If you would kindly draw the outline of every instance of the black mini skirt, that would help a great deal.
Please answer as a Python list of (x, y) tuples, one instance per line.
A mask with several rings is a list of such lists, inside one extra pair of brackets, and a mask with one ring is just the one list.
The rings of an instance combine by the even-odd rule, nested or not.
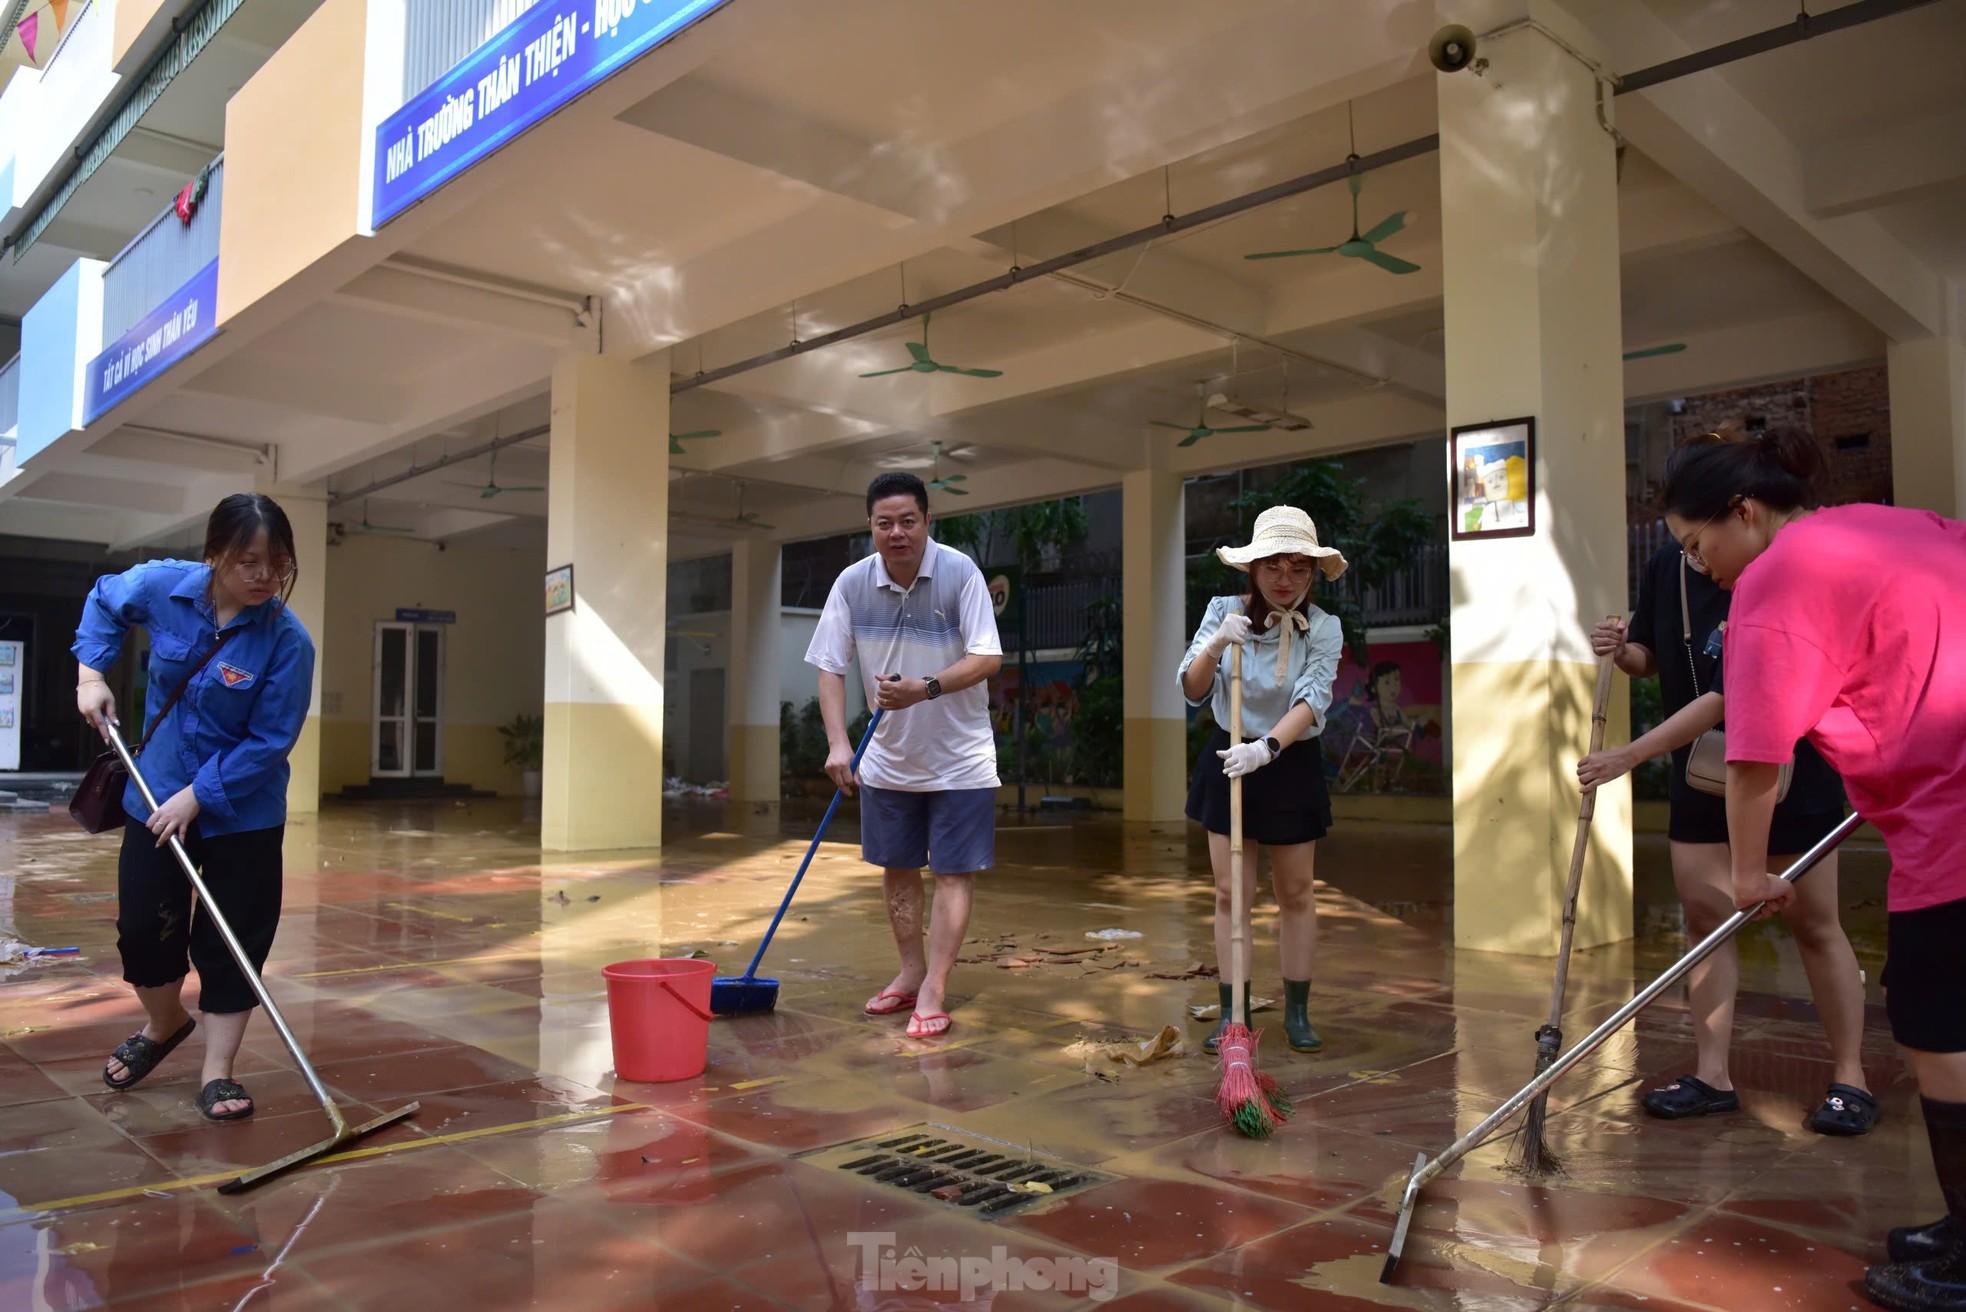
[[(1243, 825), (1245, 842), (1282, 846), (1312, 842), (1326, 835), (1333, 821), (1321, 741), (1314, 737), (1287, 745), (1277, 760), (1243, 778)], [(1217, 753), (1229, 747), (1229, 734), (1218, 728), (1195, 764), (1185, 814), (1212, 833), (1229, 834), (1229, 783)]]

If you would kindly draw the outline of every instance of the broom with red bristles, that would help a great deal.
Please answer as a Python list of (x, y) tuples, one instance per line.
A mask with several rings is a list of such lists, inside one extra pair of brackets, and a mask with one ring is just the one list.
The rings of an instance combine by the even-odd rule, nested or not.
[[(1252, 1138), (1267, 1138), (1291, 1113), (1291, 1103), (1273, 1078), (1256, 1071), (1255, 1056), (1262, 1032), (1241, 1023), (1247, 1008), (1248, 948), (1244, 911), (1242, 795), (1242, 778), (1230, 778), (1230, 822), (1229, 847), (1232, 930), (1232, 1006), (1218, 1044), (1223, 1073), (1215, 1100), (1236, 1131)], [(1232, 743), (1242, 742), (1242, 645), (1230, 646), (1230, 735)]]

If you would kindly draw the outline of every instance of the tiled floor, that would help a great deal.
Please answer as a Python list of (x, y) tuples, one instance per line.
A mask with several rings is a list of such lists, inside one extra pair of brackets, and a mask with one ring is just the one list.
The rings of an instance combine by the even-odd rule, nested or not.
[[(704, 950), (729, 974), (741, 970), (803, 848), (812, 818), (700, 804), (673, 811), (665, 850), (542, 861), (519, 803), (335, 806), (289, 829), (287, 910), (269, 978), (299, 1037), (353, 1121), (418, 1099), (420, 1112), (349, 1151), (236, 1196), (213, 1192), (223, 1178), (326, 1137), (326, 1121), (269, 1023), (255, 1020), (240, 1069), (260, 1108), (244, 1125), (208, 1126), (195, 1113), (196, 1039), (131, 1093), (101, 1087), (102, 1056), (139, 1023), (114, 957), (114, 846), (54, 818), (0, 817), (0, 936), (83, 952), (14, 969), (0, 993), (0, 1309), (881, 1309), (1128, 1309), (1847, 1309), (1888, 1225), (1929, 1219), (1939, 1209), (1916, 1107), (1874, 1006), (1867, 1064), (1886, 1119), (1866, 1140), (1825, 1141), (1799, 1123), (1829, 1077), (1793, 943), (1773, 924), (1750, 930), (1734, 1063), (1744, 1111), (1695, 1124), (1648, 1123), (1634, 1099), (1692, 1059), (1684, 1005), (1671, 994), (1557, 1088), (1548, 1127), (1570, 1173), (1531, 1187), (1505, 1173), (1505, 1143), (1483, 1148), (1425, 1192), (1395, 1287), (1377, 1284), (1400, 1187), (1416, 1151), (1437, 1152), (1529, 1078), (1549, 963), (1452, 950), (1448, 835), (1424, 828), (1346, 823), (1320, 849), (1323, 940), (1313, 1008), (1329, 1047), (1310, 1058), (1266, 1042), (1261, 1060), (1297, 1100), (1295, 1118), (1264, 1143), (1228, 1132), (1211, 1100), (1220, 1068), (1201, 1054), (1091, 1071), (1069, 1045), (1177, 1026), (1194, 1046), (1205, 1032), (1185, 1007), (1214, 998), (1212, 980), (1175, 978), (1208, 954), (1210, 899), (1197, 835), (1084, 816), (1004, 829), (998, 870), (984, 878), (947, 1037), (918, 1043), (858, 1010), (894, 969), (882, 911), (847, 824), (832, 833), (767, 961), (784, 985), (776, 1013), (716, 1022), (702, 1077), (658, 1086), (615, 1080), (602, 964)], [(983, 1221), (972, 1211), (798, 1160), (804, 1151), (929, 1123), (1096, 1168), (1112, 1179)], [(1575, 961), (1566, 1028), (1574, 1039), (1681, 952), (1660, 843), (1641, 841), (1640, 939)], [(1847, 920), (1874, 982), (1882, 933), (1880, 854), (1843, 856)], [(1086, 932), (1115, 925), (1139, 932), (1087, 961), (1035, 951), (1096, 946)], [(1261, 950), (1257, 991), (1278, 992), (1273, 954)]]

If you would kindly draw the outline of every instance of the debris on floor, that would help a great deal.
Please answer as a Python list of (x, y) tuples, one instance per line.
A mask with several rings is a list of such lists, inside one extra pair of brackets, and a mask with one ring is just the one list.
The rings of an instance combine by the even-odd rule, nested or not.
[[(1219, 1018), (1221, 1009), (1219, 1002), (1202, 1005), (1192, 1005), (1187, 1009), (1192, 1018), (1199, 1021), (1214, 1020)], [(1254, 996), (1250, 999), (1249, 1010), (1255, 1012), (1273, 1009), (1276, 1005), (1275, 1000), (1271, 998)]]
[[(1041, 942), (1023, 947), (1015, 935), (1001, 934), (992, 939), (971, 939), (966, 943), (986, 945), (981, 952), (956, 958), (959, 963), (993, 965), (1001, 969), (1018, 970), (1049, 967), (1080, 967), (1079, 975), (1137, 967), (1145, 963), (1127, 958), (1110, 943), (1093, 946), (1053, 946)], [(1033, 937), (1040, 940), (1049, 937), (1048, 933), (1040, 932)]]
[(1115, 927), (1086, 932), (1085, 936), (1089, 939), (1110, 941), (1139, 939), (1145, 936), (1141, 932)]
[(1219, 977), (1219, 969), (1214, 965), (1196, 960), (1191, 962), (1178, 972), (1149, 972), (1145, 978), (1159, 980), (1174, 980), (1211, 979)]
[(664, 798), (691, 797), (699, 797), (719, 800), (728, 799), (728, 782), (719, 782), (700, 784), (687, 782), (677, 777), (669, 777), (664, 780), (663, 793)]
[(1112, 1061), (1138, 1067), (1164, 1057), (1180, 1057), (1188, 1054), (1185, 1041), (1175, 1027), (1168, 1025), (1151, 1037), (1136, 1040), (1106, 1041), (1082, 1038), (1065, 1048), (1067, 1054), (1081, 1059), (1087, 1072), (1106, 1078), (1112, 1078), (1098, 1068), (1103, 1062)]

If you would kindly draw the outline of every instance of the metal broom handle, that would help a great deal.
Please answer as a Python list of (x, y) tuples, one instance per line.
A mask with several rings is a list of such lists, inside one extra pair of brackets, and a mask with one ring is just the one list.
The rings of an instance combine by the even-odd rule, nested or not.
[[(1410, 1200), (1418, 1190), (1482, 1142), (1500, 1126), (1577, 1063), (1590, 1054), (1637, 1013), (1730, 938), (1766, 904), (1760, 903), (1736, 912), (1671, 967), (1474, 1128), (1414, 1174), (1407, 1187), (1406, 1198)], [(1833, 850), (1863, 823), (1862, 816), (1852, 813), (1778, 877), (1791, 884)]]
[[(329, 1116), (338, 1135), (347, 1129), (347, 1124), (338, 1107), (307, 1058), (293, 1033), (178, 837), (174, 835), (167, 842), (197, 892), (202, 911), (209, 916), (304, 1077)], [(154, 814), (159, 808), (159, 804), (117, 728), (105, 718), (102, 723), (105, 734), (134, 781), (150, 813)]]

